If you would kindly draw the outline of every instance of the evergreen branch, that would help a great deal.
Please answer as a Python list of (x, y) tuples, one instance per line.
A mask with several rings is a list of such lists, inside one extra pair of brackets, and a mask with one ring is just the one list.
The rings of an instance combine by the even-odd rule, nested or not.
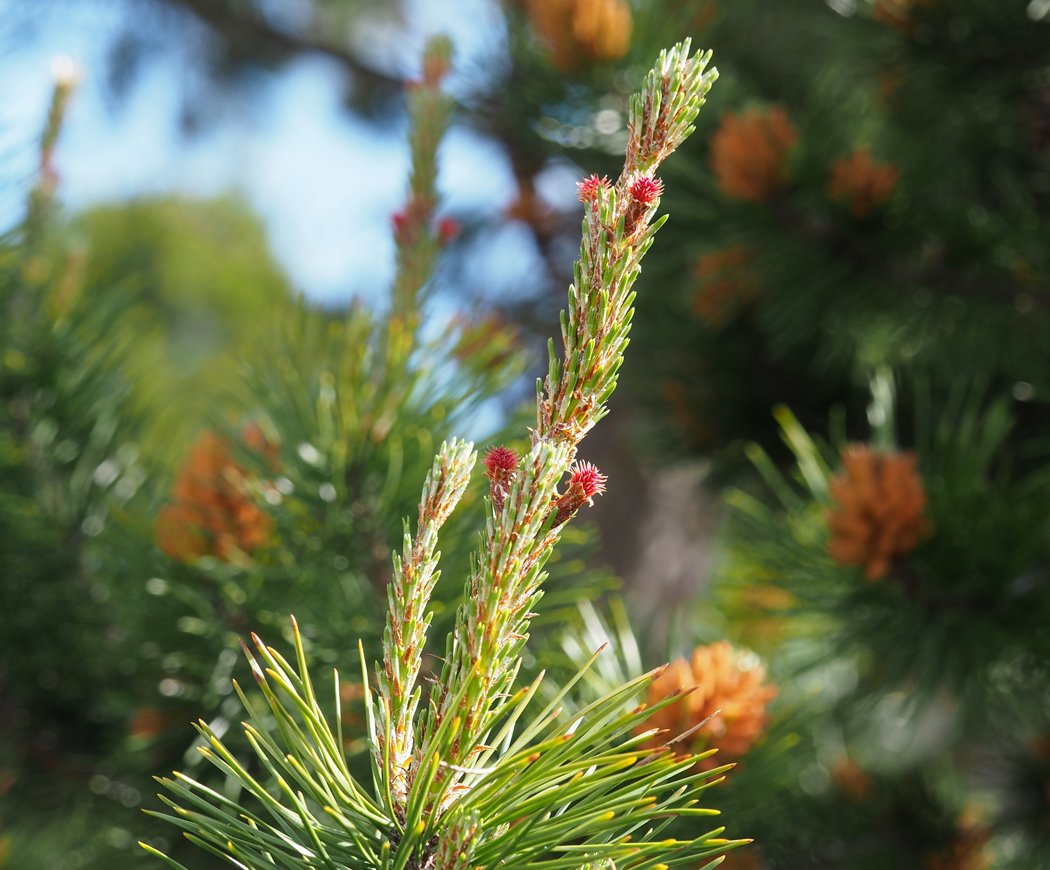
[[(615, 387), (633, 314), (632, 286), (639, 273), (641, 261), (662, 221), (653, 221), (663, 186), (651, 174), (692, 129), (691, 125), (717, 73), (706, 68), (711, 53), (689, 57), (689, 41), (661, 55), (641, 94), (632, 99), (627, 160), (615, 187), (593, 177), (580, 186), (585, 209), (581, 250), (569, 291), (569, 309), (562, 316), (562, 356), (559, 360), (551, 343), (549, 374), (538, 391), (536, 428), (532, 432), (532, 449), (501, 507), (496, 504), (460, 610), (446, 663), (424, 730), (424, 743), (445, 719), (455, 716), (460, 728), (449, 763), (468, 767), (489, 725), (492, 712), (513, 681), (528, 632), (531, 608), (542, 594), (543, 566), (558, 539), (560, 520), (565, 518), (557, 487), (574, 459), (577, 444), (607, 411), (605, 403)], [(453, 704), (453, 698), (462, 696), (466, 704)]]
[(256, 638), (251, 668), (268, 709), (265, 719), (237, 689), (250, 717), (244, 732), (267, 778), (257, 777), (202, 723), (203, 756), (253, 797), (251, 812), (187, 776), (165, 780), (172, 822), (200, 847), (240, 867), (373, 867), (388, 870), (446, 870), (500, 866), (528, 868), (648, 868), (691, 865), (745, 842), (721, 839), (721, 827), (680, 841), (662, 834), (673, 818), (712, 815), (697, 800), (729, 767), (704, 770), (701, 756), (675, 754), (673, 734), (662, 744), (644, 723), (652, 714), (679, 699), (673, 695), (648, 708), (637, 703), (659, 672), (636, 677), (568, 716), (559, 706), (593, 663), (593, 658), (535, 716), (525, 718), (543, 678), (508, 696), (521, 664), (532, 609), (542, 594), (545, 564), (564, 524), (605, 482), (593, 466), (576, 465), (564, 493), (558, 489), (582, 438), (603, 414), (625, 348), (632, 310), (631, 286), (654, 233), (660, 186), (649, 174), (687, 132), (715, 72), (702, 72), (709, 55), (689, 59), (687, 42), (662, 56), (632, 114), (632, 156), (615, 187), (593, 179), (580, 188), (588, 208), (581, 256), (563, 325), (564, 360), (554, 358), (540, 397), (530, 453), (519, 463), (513, 451), (498, 449), (485, 460), (492, 496), (482, 547), (476, 555), (454, 631), (448, 638), (443, 672), (421, 723), (414, 723), (421, 653), (429, 620), (425, 611), (437, 574), (437, 533), (463, 492), (475, 459), (471, 444), (454, 440), (442, 446), (423, 489), (415, 540), (407, 532), (390, 589), (383, 666), (374, 698), (366, 682), (364, 699), (374, 790), (370, 795), (349, 773), (339, 735), (325, 720), (309, 677), (302, 640), (293, 622), (294, 666)]
[[(24, 320), (28, 321), (43, 314), (43, 306), (38, 305), (35, 296), (41, 293), (47, 278), (52, 277), (40, 259), (45, 235), (55, 211), (59, 177), (54, 165), (54, 152), (63, 128), (71, 99), (78, 83), (80, 72), (70, 58), (59, 58), (52, 63), (53, 87), (45, 123), (39, 142), (39, 168), (28, 195), (25, 215), (16, 232), (21, 235), (17, 258), (21, 261), (21, 273), (18, 280), (0, 281), (0, 311), (11, 324)], [(13, 299), (4, 298), (13, 293)]]
[(424, 485), (417, 523), (417, 534), (414, 542), (406, 527), (403, 555), (394, 557), (394, 572), (387, 591), (389, 603), (384, 641), (384, 665), (379, 677), (380, 713), (384, 729), (379, 734), (390, 734), (391, 743), (387, 746), (384, 735), (375, 747), (377, 762), (388, 764), (387, 780), (392, 786), (397, 803), (403, 810), (407, 794), (407, 769), (413, 747), (413, 721), (420, 694), (417, 681), (430, 618), (426, 611), (431, 594), (439, 576), (438, 532), (463, 495), (477, 457), (471, 443), (454, 439), (443, 444)]
[(253, 673), (280, 734), (278, 740), (271, 734), (273, 727), (238, 688), (238, 692), (251, 720), (243, 725), (250, 744), (272, 780), (268, 785), (251, 773), (225, 746), (219, 737), (203, 722), (196, 726), (206, 744), (199, 750), (208, 762), (235, 780), (256, 799), (262, 812), (252, 813), (197, 780), (176, 772), (175, 779), (157, 779), (176, 799), (161, 798), (176, 815), (163, 817), (178, 824), (194, 842), (218, 855), (239, 860), (243, 866), (332, 867), (383, 866), (379, 857), (395, 828), (394, 820), (361, 788), (347, 769), (343, 752), (320, 707), (306, 669), (302, 640), (293, 622), (296, 667), (255, 638), (257, 660), (250, 658)]
[(436, 858), (437, 866), (446, 870), (470, 870), (474, 867), (473, 854), (477, 844), (479, 824), (479, 816), (476, 812), (458, 816), (448, 827), (438, 847)]
[[(645, 674), (566, 718), (547, 707), (515, 738), (513, 720), (504, 734), (502, 753), (488, 770), (472, 771), (473, 787), (462, 791), (443, 817), (424, 814), (427, 789), (413, 795), (402, 820), (393, 817), (362, 791), (334, 757), (335, 737), (321, 712), (306, 669), (302, 638), (294, 631), (295, 666), (257, 640), (253, 670), (281, 738), (268, 734), (263, 718), (241, 693), (251, 721), (245, 727), (251, 746), (271, 779), (269, 786), (250, 772), (203, 722), (197, 727), (207, 744), (200, 751), (211, 764), (239, 783), (257, 802), (253, 811), (183, 773), (159, 781), (173, 797), (161, 797), (174, 816), (161, 816), (179, 826), (190, 841), (236, 866), (359, 868), (461, 868), (485, 866), (572, 868), (612, 861), (619, 868), (686, 866), (748, 841), (722, 839), (720, 827), (688, 840), (667, 839), (662, 832), (673, 817), (704, 818), (718, 813), (695, 805), (703, 791), (719, 782), (729, 766), (695, 772), (700, 755), (676, 756), (669, 746), (642, 745), (652, 734), (639, 729), (653, 713), (678, 700), (671, 696), (649, 708), (624, 704), (644, 692), (658, 671)], [(450, 729), (444, 730), (438, 750), (423, 761), (432, 780), (450, 747)], [(514, 721), (536, 694), (536, 682), (515, 701)]]
[(408, 91), (409, 141), (411, 161), (407, 201), (393, 217), (395, 248), (395, 273), (391, 290), (391, 311), (386, 323), (385, 345), (382, 349), (380, 396), (384, 399), (377, 411), (376, 428), (385, 435), (393, 423), (419, 373), (409, 371), (409, 360), (417, 347), (423, 289), (432, 274), (445, 234), (435, 221), (437, 202), (437, 151), (451, 118), (454, 101), (441, 91), (441, 83), (450, 65), (452, 46), (448, 37), (437, 36), (430, 39), (424, 49), (422, 75), (418, 81), (410, 83)]
[(439, 88), (450, 63), (452, 47), (447, 37), (435, 37), (428, 42), (424, 52), (422, 78), (411, 85), (408, 94), (408, 108), (410, 127), (409, 141), (411, 160), (408, 197), (403, 209), (394, 216), (396, 267), (392, 295), (393, 315), (390, 327), (398, 329), (401, 340), (413, 343), (419, 322), (419, 294), (432, 273), (441, 245), (441, 237), (434, 219), (438, 198), (436, 186), (437, 172), (436, 151), (447, 129), (453, 106), (452, 100)]
[(650, 734), (634, 734), (653, 711), (674, 702), (671, 697), (650, 708), (625, 708), (624, 702), (646, 689), (655, 671), (593, 703), (571, 719), (541, 714), (532, 721), (544, 723), (539, 730), (529, 725), (518, 740), (507, 740), (498, 761), (490, 768), (475, 772), (476, 779), (449, 808), (441, 830), (455, 824), (462, 814), (476, 814), (484, 820), (485, 837), (479, 841), (470, 857), (473, 866), (578, 867), (592, 861), (613, 860), (618, 867), (644, 866), (658, 855), (667, 863), (686, 862), (723, 849), (730, 844), (717, 838), (720, 828), (692, 841), (670, 842), (660, 837), (661, 828), (674, 816), (709, 816), (716, 812), (694, 806), (700, 793), (717, 782), (728, 767), (691, 774), (699, 758), (695, 756), (676, 757), (667, 747), (644, 748), (640, 745)]

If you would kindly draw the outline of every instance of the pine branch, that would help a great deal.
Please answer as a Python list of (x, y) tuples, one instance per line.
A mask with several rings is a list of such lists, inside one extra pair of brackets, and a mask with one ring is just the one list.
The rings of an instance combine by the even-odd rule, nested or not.
[[(27, 289), (38, 292), (50, 275), (38, 260), (43, 239), (54, 209), (59, 178), (54, 165), (54, 151), (63, 128), (70, 101), (78, 83), (80, 72), (73, 62), (67, 58), (59, 58), (52, 63), (54, 85), (45, 124), (39, 143), (39, 169), (28, 198), (26, 213), (20, 229), (21, 235), (20, 257), (22, 261), (22, 278)], [(25, 316), (27, 311), (8, 312), (10, 317)], [(30, 308), (30, 303), (22, 302)]]
[(437, 36), (428, 41), (424, 51), (421, 78), (409, 85), (408, 103), (411, 164), (408, 194), (404, 207), (393, 216), (395, 247), (395, 274), (391, 294), (391, 311), (386, 323), (381, 389), (383, 404), (377, 411), (377, 425), (381, 428), (391, 424), (414, 381), (407, 364), (417, 347), (423, 289), (433, 273), (442, 245), (449, 239), (449, 221), (435, 221), (438, 196), (436, 184), (438, 147), (447, 130), (453, 109), (453, 100), (441, 91), (441, 83), (450, 66), (452, 46), (447, 37)]
[(626, 346), (633, 310), (633, 287), (642, 260), (663, 220), (653, 221), (663, 187), (652, 172), (693, 130), (692, 124), (718, 72), (706, 69), (711, 53), (689, 57), (689, 42), (661, 55), (641, 94), (631, 100), (627, 162), (615, 186), (594, 177), (581, 184), (580, 196), (585, 206), (582, 247), (569, 294), (568, 314), (562, 316), (562, 355), (559, 360), (551, 343), (548, 377), (538, 390), (536, 427), (532, 432), (532, 447), (501, 509), (495, 507), (459, 614), (448, 655), (423, 731), (424, 748), (453, 716), (457, 724), (450, 763), (468, 765), (515, 675), (532, 610), (542, 593), (543, 567), (559, 537), (559, 484), (572, 463), (578, 443), (606, 412)]
[(387, 766), (385, 776), (393, 791), (396, 804), (403, 810), (407, 795), (407, 770), (413, 747), (413, 721), (420, 694), (417, 683), (429, 619), (426, 613), (431, 594), (439, 576), (438, 532), (463, 495), (477, 458), (472, 443), (455, 440), (442, 445), (424, 485), (417, 524), (417, 535), (414, 542), (406, 528), (402, 557), (395, 556), (393, 576), (388, 588), (388, 611), (384, 636), (384, 666), (379, 678), (380, 710), (379, 741), (375, 748), (376, 764)]
[(396, 253), (396, 270), (392, 292), (391, 353), (408, 350), (404, 345), (413, 343), (419, 323), (419, 295), (432, 273), (442, 242), (442, 233), (434, 220), (437, 203), (437, 149), (447, 129), (454, 102), (439, 89), (450, 64), (452, 46), (448, 38), (438, 37), (429, 41), (424, 52), (422, 78), (410, 85), (408, 95), (410, 128), (409, 141), (411, 160), (408, 197), (404, 206), (394, 217)]
[(294, 624), (295, 665), (254, 637), (253, 672), (269, 711), (264, 716), (239, 692), (251, 718), (244, 730), (269, 779), (253, 775), (206, 725), (200, 725), (207, 759), (253, 797), (248, 810), (185, 775), (163, 780), (173, 820), (193, 843), (239, 867), (261, 866), (441, 870), (496, 866), (541, 868), (694, 866), (744, 842), (723, 840), (721, 826), (680, 841), (662, 834), (673, 818), (714, 815), (696, 804), (729, 767), (701, 769), (702, 756), (675, 754), (672, 736), (645, 725), (651, 715), (679, 699), (672, 695), (649, 707), (632, 705), (661, 672), (642, 674), (565, 717), (561, 707), (596, 655), (536, 713), (528, 710), (537, 700), (543, 676), (511, 694), (534, 606), (542, 594), (543, 566), (568, 519), (604, 486), (604, 477), (587, 463), (572, 465), (578, 443), (605, 412), (629, 331), (633, 282), (655, 231), (660, 185), (651, 174), (687, 133), (716, 72), (704, 70), (710, 54), (689, 58), (688, 42), (664, 54), (632, 107), (630, 159), (615, 187), (593, 177), (580, 187), (586, 207), (583, 247), (563, 326), (563, 357), (551, 357), (550, 375), (541, 387), (531, 450), (522, 460), (505, 447), (491, 451), (485, 462), (491, 495), (486, 529), (446, 651), (445, 666), (421, 722), (415, 721), (421, 653), (430, 620), (426, 610), (437, 574), (437, 533), (465, 489), (475, 458), (471, 444), (452, 440), (440, 450), (423, 489), (415, 540), (407, 532), (390, 589), (383, 664), (374, 696), (362, 662), (365, 711), (373, 780), (371, 792), (354, 781), (343, 755), (341, 730), (328, 725), (309, 676), (302, 641)]

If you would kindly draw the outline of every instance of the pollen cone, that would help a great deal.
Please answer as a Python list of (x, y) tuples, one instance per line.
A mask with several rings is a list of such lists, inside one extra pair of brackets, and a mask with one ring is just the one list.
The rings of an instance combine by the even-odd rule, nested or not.
[[(247, 473), (232, 457), (230, 446), (217, 434), (209, 431), (204, 433), (189, 450), (173, 485), (172, 502), (161, 510), (156, 519), (154, 533), (157, 546), (173, 559), (186, 562), (209, 555), (224, 561), (235, 561), (240, 554), (250, 554), (268, 541), (273, 529), (272, 520), (258, 507), (249, 490)], [(271, 465), (275, 462), (274, 448), (266, 443), (258, 427), (249, 426), (244, 433), (245, 444), (268, 458)]]
[(915, 454), (874, 451), (864, 445), (853, 445), (842, 453), (843, 472), (830, 482), (830, 492), (838, 506), (828, 517), (830, 536), (827, 552), (839, 565), (861, 565), (868, 580), (879, 580), (887, 574), (894, 558), (910, 552), (931, 530), (924, 512), (928, 500), (916, 468)]
[(737, 650), (726, 640), (709, 645), (695, 647), (690, 661), (680, 658), (670, 664), (649, 687), (648, 700), (651, 705), (678, 691), (683, 692), (683, 697), (653, 714), (639, 729), (646, 730), (657, 727), (664, 731), (650, 739), (649, 746), (662, 745), (711, 717), (682, 747), (683, 752), (715, 748), (720, 751), (702, 764), (709, 767), (742, 758), (762, 736), (768, 723), (766, 708), (777, 692), (776, 687), (764, 683), (765, 671), (752, 654)]
[(782, 107), (777, 106), (766, 110), (753, 109), (740, 113), (726, 112), (711, 140), (711, 167), (719, 187), (725, 195), (732, 198), (762, 202), (785, 185), (787, 178), (787, 159), (798, 138), (798, 133)]
[(874, 209), (887, 201), (893, 193), (899, 174), (893, 165), (876, 163), (867, 149), (861, 148), (834, 163), (831, 168), (827, 190), (828, 198), (847, 204), (855, 217), (864, 218)]
[(631, 10), (626, 0), (528, 0), (527, 11), (533, 29), (548, 49), (552, 62), (562, 71), (570, 71), (589, 62), (615, 61), (624, 56), (629, 48), (632, 26)]

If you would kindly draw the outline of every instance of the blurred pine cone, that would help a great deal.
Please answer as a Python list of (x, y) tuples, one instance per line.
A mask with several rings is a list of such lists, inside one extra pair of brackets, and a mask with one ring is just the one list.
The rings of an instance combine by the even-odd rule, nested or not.
[[(157, 545), (172, 559), (185, 562), (209, 555), (224, 561), (235, 561), (243, 554), (251, 554), (268, 540), (273, 530), (273, 522), (256, 504), (249, 490), (247, 473), (232, 457), (230, 446), (216, 433), (209, 431), (203, 434), (189, 450), (173, 486), (173, 500), (157, 515), (154, 532)], [(273, 451), (257, 426), (248, 426), (244, 432), (244, 441), (248, 447), (274, 460)]]
[(671, 741), (710, 717), (714, 717), (688, 739), (689, 745), (682, 749), (717, 748), (719, 755), (707, 760), (706, 765), (711, 767), (743, 757), (764, 732), (768, 721), (765, 708), (777, 693), (776, 687), (764, 684), (765, 670), (752, 654), (737, 650), (727, 641), (696, 647), (689, 662), (682, 658), (672, 661), (648, 688), (647, 699), (651, 705), (678, 691), (683, 693), (682, 698), (655, 712), (639, 729), (646, 730), (656, 727), (665, 732), (651, 737), (647, 745), (656, 746)]
[(774, 106), (767, 110), (753, 109), (738, 113), (728, 112), (723, 115), (720, 125), (711, 138), (711, 166), (721, 192), (732, 198), (763, 202), (787, 182), (787, 158), (798, 139), (798, 132), (781, 106)]
[(548, 49), (552, 61), (561, 71), (568, 72), (588, 62), (614, 61), (623, 57), (629, 49), (632, 27), (631, 8), (625, 0), (529, 0), (527, 10), (532, 27)]
[(865, 445), (852, 445), (842, 452), (843, 473), (832, 479), (829, 489), (839, 508), (827, 516), (831, 537), (828, 544), (828, 553), (839, 565), (862, 565), (868, 580), (879, 580), (888, 573), (893, 558), (911, 552), (930, 531), (930, 523), (924, 514), (927, 498), (916, 468), (915, 454), (874, 451)]
[(847, 204), (853, 215), (859, 219), (866, 217), (874, 208), (886, 202), (892, 194), (899, 176), (899, 170), (893, 165), (876, 163), (867, 149), (858, 148), (848, 156), (840, 159), (832, 165), (826, 193), (830, 199)]

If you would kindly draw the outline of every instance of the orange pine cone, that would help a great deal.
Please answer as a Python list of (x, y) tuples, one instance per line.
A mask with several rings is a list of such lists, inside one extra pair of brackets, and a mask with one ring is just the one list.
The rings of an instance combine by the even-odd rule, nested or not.
[(710, 717), (710, 721), (688, 738), (689, 744), (684, 750), (715, 748), (719, 750), (717, 757), (703, 761), (704, 766), (712, 766), (743, 757), (764, 732), (768, 721), (765, 709), (778, 691), (774, 686), (764, 684), (765, 670), (759, 663), (749, 661), (751, 655), (739, 652), (726, 640), (709, 645), (696, 647), (689, 662), (680, 658), (669, 664), (650, 686), (647, 693), (648, 703), (653, 704), (676, 692), (683, 692), (683, 698), (657, 711), (639, 727), (639, 732), (659, 727), (664, 732), (649, 739), (648, 746), (659, 746), (677, 737)]
[(623, 0), (529, 0), (527, 10), (533, 29), (547, 47), (553, 63), (560, 69), (567, 72), (577, 68), (582, 62), (598, 62), (619, 60), (629, 49), (632, 26), (630, 6)]
[[(234, 461), (227, 443), (214, 432), (205, 432), (189, 450), (172, 488), (173, 502), (162, 509), (155, 520), (154, 535), (158, 547), (174, 560), (186, 562), (210, 555), (225, 561), (234, 561), (243, 554), (249, 554), (265, 544), (273, 531), (273, 522), (257, 505), (250, 494), (246, 471)], [(269, 458), (271, 466), (276, 463), (276, 447), (267, 443), (258, 426), (251, 423), (242, 433), (246, 444)]]
[(892, 453), (873, 451), (865, 445), (852, 445), (841, 454), (844, 472), (830, 481), (830, 491), (839, 508), (827, 516), (831, 537), (828, 544), (828, 553), (839, 565), (863, 565), (868, 580), (879, 580), (888, 573), (893, 559), (912, 551), (930, 531), (930, 524), (924, 513), (927, 500), (916, 466), (916, 456), (911, 453)]
[(752, 109), (738, 114), (727, 111), (711, 140), (711, 166), (720, 190), (728, 197), (763, 202), (785, 185), (787, 178), (787, 158), (797, 141), (799, 134), (782, 107), (775, 106), (767, 110)]
[(858, 148), (848, 156), (837, 161), (832, 165), (826, 193), (830, 199), (848, 204), (853, 215), (858, 218), (864, 218), (876, 207), (886, 202), (892, 194), (899, 176), (899, 170), (892, 165), (876, 163), (867, 149)]
[(215, 483), (221, 476), (225, 467), (232, 462), (227, 446), (215, 432), (207, 431), (200, 436), (187, 453), (173, 487), (173, 494), (176, 501), (187, 503), (214, 504), (219, 502), (220, 496)]
[(697, 278), (696, 290), (692, 307), (693, 313), (714, 327), (723, 326), (739, 308), (758, 295), (760, 287), (750, 267), (754, 259), (754, 252), (741, 244), (700, 257), (694, 265), (691, 273)]

